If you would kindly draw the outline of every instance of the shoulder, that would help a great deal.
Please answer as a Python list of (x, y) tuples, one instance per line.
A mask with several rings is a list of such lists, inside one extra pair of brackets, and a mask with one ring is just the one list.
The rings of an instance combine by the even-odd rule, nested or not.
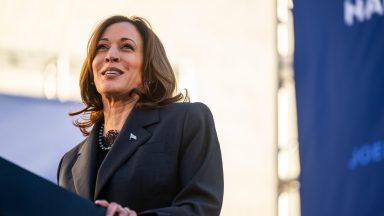
[(211, 115), (211, 112), (207, 105), (203, 104), (205, 103), (198, 102), (194, 102), (196, 103), (174, 103), (164, 106), (161, 110), (162, 112), (169, 113), (178, 114), (182, 114), (190, 116), (198, 116)]
[(72, 167), (76, 160), (80, 150), (82, 147), (86, 139), (80, 143), (64, 154), (61, 159), (57, 170), (57, 182), (59, 185), (63, 185), (64, 183), (63, 184), (64, 179), (67, 179), (63, 177), (65, 176), (69, 176), (69, 172), (70, 172)]
[(76, 158), (80, 151), (86, 139), (83, 140), (83, 141), (78, 144), (74, 147), (64, 154), (61, 160), (61, 164), (66, 164), (71, 161), (72, 161)]
[(205, 127), (214, 127), (214, 122), (212, 114), (208, 106), (200, 102), (194, 103), (176, 103), (170, 104), (162, 108), (160, 112), (163, 119), (169, 119), (173, 122), (179, 122), (183, 124), (183, 128), (188, 131), (192, 128), (198, 129), (202, 129)]

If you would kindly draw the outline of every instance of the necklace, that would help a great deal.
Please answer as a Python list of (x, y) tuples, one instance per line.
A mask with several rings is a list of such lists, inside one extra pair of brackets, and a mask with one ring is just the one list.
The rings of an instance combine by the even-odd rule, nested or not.
[(117, 130), (109, 130), (107, 133), (105, 138), (103, 137), (103, 133), (104, 125), (103, 123), (100, 127), (99, 132), (98, 143), (99, 141), (99, 147), (103, 150), (107, 151), (110, 150), (113, 144), (119, 133)]

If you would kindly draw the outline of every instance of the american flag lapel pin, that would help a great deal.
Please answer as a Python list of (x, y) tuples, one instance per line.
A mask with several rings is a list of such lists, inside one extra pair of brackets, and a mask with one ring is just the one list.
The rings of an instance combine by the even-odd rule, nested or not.
[(129, 141), (130, 139), (130, 141), (137, 140), (137, 136), (132, 133), (130, 133)]

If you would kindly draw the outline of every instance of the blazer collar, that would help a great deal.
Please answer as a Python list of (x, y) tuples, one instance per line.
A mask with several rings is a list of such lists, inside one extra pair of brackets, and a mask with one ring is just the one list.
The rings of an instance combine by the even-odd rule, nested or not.
[(131, 112), (122, 129), (119, 135), (115, 141), (112, 147), (102, 163), (97, 173), (96, 180), (94, 198), (95, 200), (97, 198), (102, 189), (116, 170), (128, 160), (135, 153), (137, 149), (147, 141), (152, 135), (144, 128), (159, 121), (159, 114), (157, 109), (153, 110), (145, 110), (138, 108), (134, 108)]

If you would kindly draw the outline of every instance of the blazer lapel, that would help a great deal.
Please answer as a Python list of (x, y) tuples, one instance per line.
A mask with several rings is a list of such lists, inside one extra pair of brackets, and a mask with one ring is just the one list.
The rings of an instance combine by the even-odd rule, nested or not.
[(134, 108), (131, 112), (120, 133), (112, 147), (102, 163), (97, 174), (95, 188), (94, 199), (96, 199), (100, 192), (114, 172), (132, 156), (140, 146), (144, 144), (152, 136), (144, 127), (155, 123), (159, 121), (158, 110), (143, 110), (138, 108)]
[(72, 174), (75, 187), (77, 194), (88, 199), (93, 199), (94, 191), (94, 183), (96, 172), (95, 168), (96, 152), (97, 134), (98, 126), (94, 126), (88, 138), (85, 140), (83, 145), (78, 154), (77, 160), (72, 168)]

